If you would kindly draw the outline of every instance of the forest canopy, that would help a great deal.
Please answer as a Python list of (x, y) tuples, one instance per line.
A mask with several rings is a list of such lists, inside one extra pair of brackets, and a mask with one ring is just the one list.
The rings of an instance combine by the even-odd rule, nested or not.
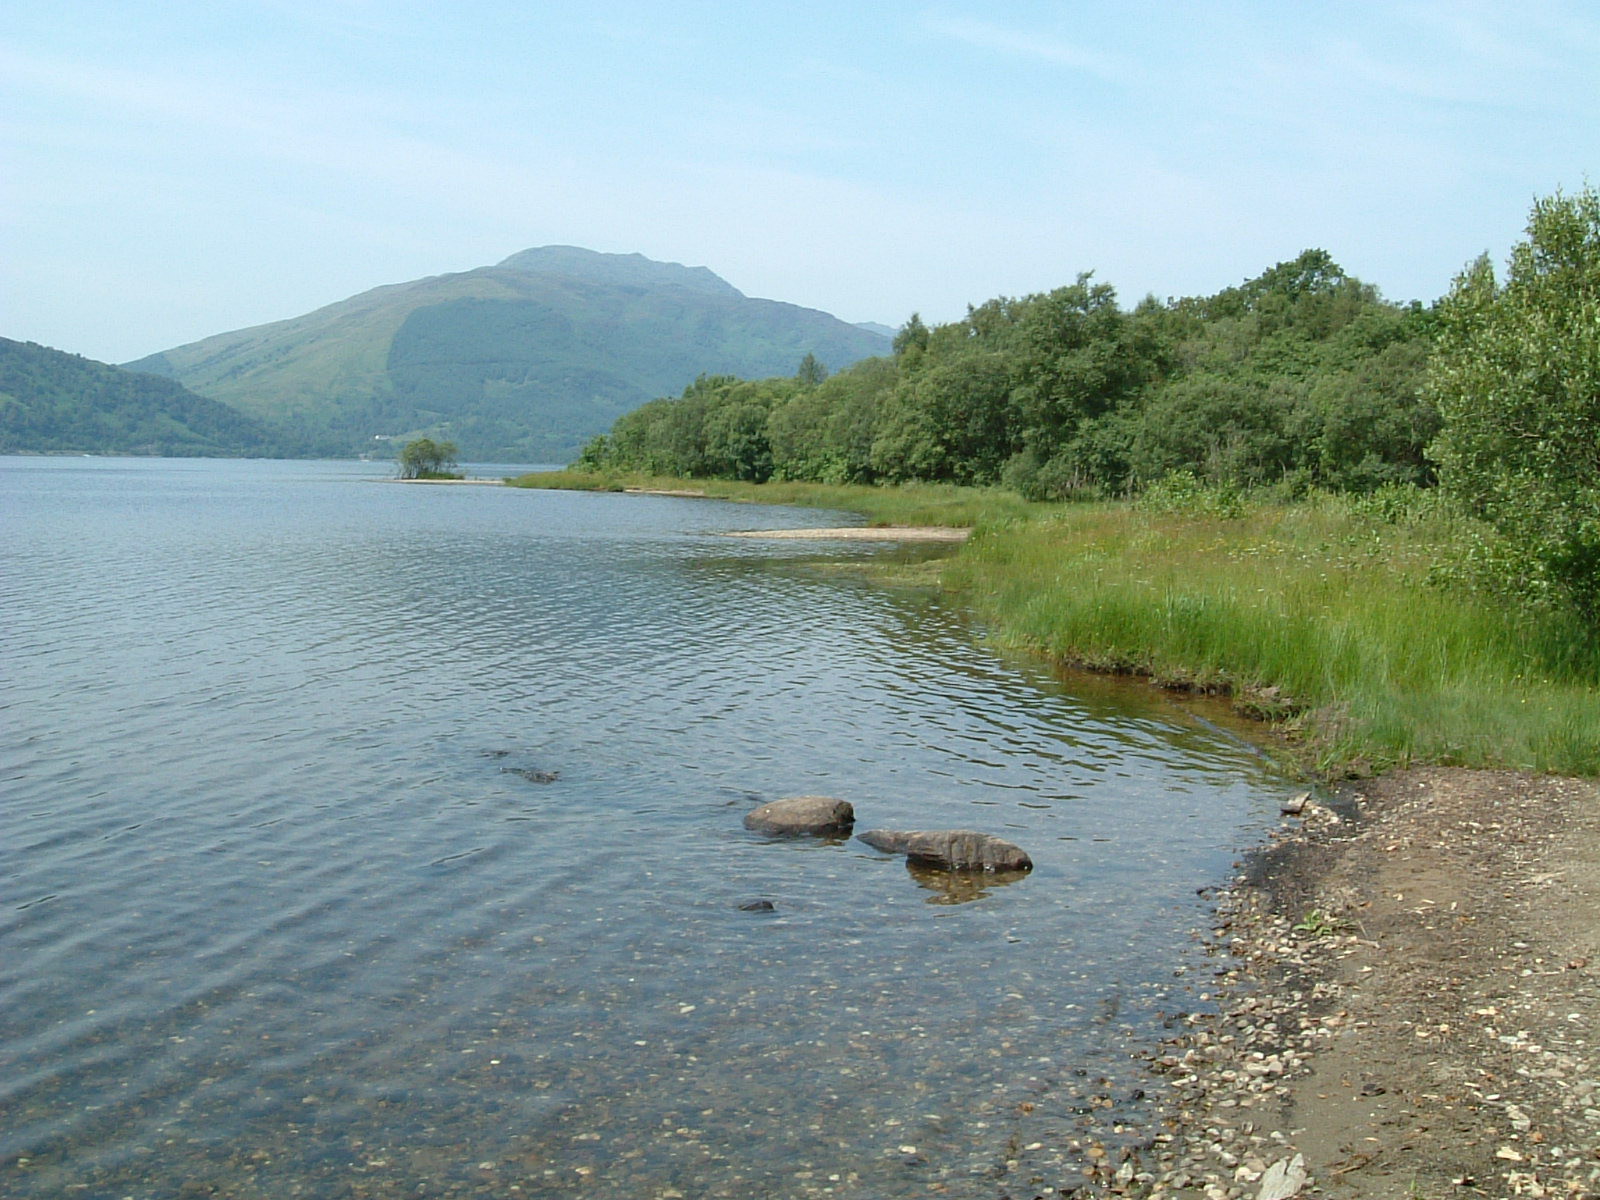
[(34, 343), (0, 338), (0, 453), (66, 453), (211, 456), (293, 454), (301, 448), (280, 431), (209, 398), (194, 394), (171, 379), (128, 371)]
[(1419, 304), (1395, 305), (1343, 270), (1325, 251), (1314, 249), (1214, 296), (1143, 301), (1125, 310), (1112, 287), (1088, 274), (1048, 293), (986, 301), (958, 321), (929, 327), (913, 314), (895, 338), (892, 356), (864, 360), (831, 375), (812, 359), (793, 376), (755, 380), (702, 375), (677, 398), (656, 400), (624, 416), (585, 448), (578, 467), (687, 476), (873, 483), (924, 481), (1006, 485), (1033, 499), (1127, 494), (1180, 470), (1216, 484), (1369, 491), (1387, 484), (1434, 482), (1426, 448), (1439, 431), (1438, 409), (1422, 388), (1436, 316)]
[(1120, 304), (1113, 288), (1087, 274), (1051, 292), (986, 301), (957, 321), (930, 327), (914, 314), (897, 333), (891, 355), (859, 362), (831, 375), (812, 359), (792, 377), (757, 380), (703, 375), (677, 398), (657, 400), (620, 418), (574, 465), (582, 470), (833, 483), (943, 482), (1009, 488), (1032, 500), (1256, 491), (1291, 500), (1314, 490), (1360, 494), (1433, 486), (1471, 532), (1458, 562), (1437, 564), (1439, 572), (1535, 603), (1600, 618), (1600, 192), (1538, 199), (1501, 282), (1486, 258), (1471, 264), (1436, 305), (1394, 304), (1315, 248), (1216, 295)]

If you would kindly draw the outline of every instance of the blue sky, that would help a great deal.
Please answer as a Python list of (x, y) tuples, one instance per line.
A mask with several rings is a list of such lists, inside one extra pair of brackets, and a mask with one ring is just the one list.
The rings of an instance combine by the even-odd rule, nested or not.
[(1130, 306), (1143, 296), (1212, 293), (1315, 245), (1395, 300), (1436, 299), (1468, 260), (1485, 251), (1502, 261), (1537, 195), (1600, 183), (1600, 7), (1587, 0), (1153, 3), (584, 3), (376, 0), (8, 0), (0, 18), (0, 333), (118, 362), (230, 329), (296, 315), (373, 286), (483, 265), (533, 245), (568, 244), (707, 266), (747, 293), (822, 308), (850, 321), (952, 320), (986, 298), (1048, 290), (1091, 270)]

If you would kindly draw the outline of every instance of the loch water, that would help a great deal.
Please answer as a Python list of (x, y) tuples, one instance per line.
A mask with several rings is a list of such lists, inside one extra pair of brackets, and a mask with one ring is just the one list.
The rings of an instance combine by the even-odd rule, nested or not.
[[(1198, 1007), (1208, 971), (1193, 934), (1208, 918), (1198, 890), (1220, 882), (1291, 786), (1242, 740), (1187, 706), (1135, 685), (1058, 678), (1041, 665), (997, 656), (951, 603), (928, 591), (878, 584), (851, 563), (943, 551), (864, 544), (728, 539), (727, 530), (844, 524), (840, 514), (683, 498), (391, 484), (382, 464), (65, 458), (0, 458), (0, 592), (0, 1193), (8, 1197), (830, 1197), (1031, 1196), (1085, 1130), (1146, 1117), (1139, 1053), (1162, 1036), (1164, 1016)], [(741, 816), (761, 801), (810, 792), (849, 798), (863, 827), (976, 827), (1027, 847), (1037, 868), (1019, 881), (957, 888), (853, 841), (773, 841), (744, 831)]]

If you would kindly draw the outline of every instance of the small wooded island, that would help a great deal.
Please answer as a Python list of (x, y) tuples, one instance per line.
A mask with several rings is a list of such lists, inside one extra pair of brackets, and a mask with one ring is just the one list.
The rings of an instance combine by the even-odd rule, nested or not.
[(461, 481), (465, 476), (459, 471), (456, 459), (458, 448), (453, 442), (438, 442), (425, 437), (406, 442), (397, 454), (398, 478), (407, 481)]

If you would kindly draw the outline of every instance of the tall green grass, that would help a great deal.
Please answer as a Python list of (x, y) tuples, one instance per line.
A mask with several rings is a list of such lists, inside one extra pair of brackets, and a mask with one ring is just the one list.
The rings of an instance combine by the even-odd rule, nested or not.
[(1333, 497), (1287, 506), (1247, 506), (1238, 517), (1142, 511), (1130, 506), (1083, 506), (1061, 511), (1043, 520), (980, 532), (945, 576), (1005, 642), (1092, 669), (1140, 672), (1174, 685), (1225, 690), (1296, 735), (1315, 765), (1328, 773), (1425, 762), (1600, 775), (1600, 644), (1595, 630), (1564, 614), (1518, 611), (1491, 597), (1433, 586), (1428, 577), (1464, 530), (1443, 511), (1393, 521)]

